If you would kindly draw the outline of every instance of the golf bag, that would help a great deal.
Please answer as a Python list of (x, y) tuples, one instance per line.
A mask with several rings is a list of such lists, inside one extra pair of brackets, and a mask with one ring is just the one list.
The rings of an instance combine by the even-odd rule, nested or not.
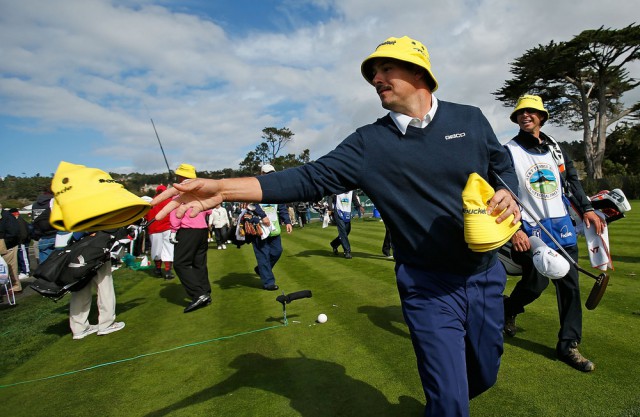
[[(625, 217), (625, 212), (632, 209), (622, 190), (618, 189), (610, 190), (604, 190), (589, 198), (594, 209), (603, 213), (607, 224)], [(513, 259), (511, 251), (513, 244), (509, 241), (499, 249), (498, 256), (508, 275), (519, 276), (522, 274), (522, 267)], [(569, 199), (570, 203), (567, 208), (571, 217), (576, 224), (582, 223), (582, 213), (577, 209), (577, 205)]]
[(50, 255), (34, 272), (35, 281), (29, 286), (36, 292), (55, 301), (60, 299), (70, 291), (77, 291), (85, 287), (96, 274), (99, 268), (103, 266), (109, 259), (111, 255), (110, 251), (116, 239), (115, 235), (105, 232), (97, 232), (85, 236), (76, 241), (72, 241), (68, 246), (53, 251)]
[(270, 229), (262, 224), (262, 220), (255, 210), (255, 205), (249, 203), (246, 208), (242, 210), (237, 219), (235, 235), (231, 235), (233, 244), (239, 247), (246, 243), (250, 243), (255, 239), (263, 238), (269, 235)]

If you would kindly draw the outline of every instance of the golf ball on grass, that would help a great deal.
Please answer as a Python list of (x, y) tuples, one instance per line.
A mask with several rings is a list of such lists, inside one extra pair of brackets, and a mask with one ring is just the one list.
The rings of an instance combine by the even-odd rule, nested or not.
[(322, 313), (318, 315), (317, 320), (318, 323), (325, 323), (327, 320), (327, 315), (323, 313)]

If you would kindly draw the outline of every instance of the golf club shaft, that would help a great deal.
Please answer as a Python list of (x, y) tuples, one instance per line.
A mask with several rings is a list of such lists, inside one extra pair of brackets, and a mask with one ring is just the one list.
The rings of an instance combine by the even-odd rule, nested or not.
[(495, 171), (491, 171), (512, 195), (514, 199), (522, 208), (544, 232), (555, 244), (559, 249), (566, 257), (570, 263), (574, 265), (577, 270), (597, 280), (598, 276), (587, 271), (582, 268), (578, 264), (566, 251), (554, 237), (542, 224), (536, 217), (522, 202), (518, 197), (510, 188), (505, 182)]

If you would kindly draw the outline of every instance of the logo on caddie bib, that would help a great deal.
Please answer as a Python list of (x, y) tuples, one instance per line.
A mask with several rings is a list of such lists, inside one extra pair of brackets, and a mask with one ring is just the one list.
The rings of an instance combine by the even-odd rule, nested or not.
[(557, 197), (560, 192), (559, 182), (551, 166), (546, 163), (538, 163), (528, 169), (525, 175), (525, 186), (530, 194), (537, 198), (545, 200), (549, 200)]

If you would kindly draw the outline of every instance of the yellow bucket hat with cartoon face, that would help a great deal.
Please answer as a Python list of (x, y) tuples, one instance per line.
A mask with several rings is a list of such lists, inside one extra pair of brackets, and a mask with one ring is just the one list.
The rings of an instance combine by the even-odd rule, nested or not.
[(429, 78), (427, 80), (432, 93), (436, 91), (438, 87), (438, 83), (431, 70), (430, 57), (427, 48), (419, 41), (404, 36), (400, 38), (391, 37), (379, 44), (375, 51), (364, 60), (361, 65), (361, 73), (368, 82), (372, 85), (373, 74), (372, 70), (373, 60), (377, 58), (390, 58), (411, 63), (425, 69)]
[(84, 231), (89, 232), (119, 228), (129, 225), (144, 216), (151, 208), (150, 204), (134, 194), (125, 189), (123, 185), (112, 179), (110, 175), (99, 169), (92, 168), (61, 161), (52, 180), (51, 188), (54, 194), (54, 202), (50, 218), (51, 226), (59, 230), (68, 231)]
[(462, 193), (463, 209), (464, 232), (465, 240), (472, 251), (477, 252), (485, 252), (496, 249), (505, 244), (520, 227), (520, 221), (516, 225), (512, 224), (514, 216), (510, 216), (499, 224), (496, 221), (496, 217), (487, 213), (487, 203), (493, 196), (496, 193), (489, 183), (476, 173), (470, 174), (466, 185)]

